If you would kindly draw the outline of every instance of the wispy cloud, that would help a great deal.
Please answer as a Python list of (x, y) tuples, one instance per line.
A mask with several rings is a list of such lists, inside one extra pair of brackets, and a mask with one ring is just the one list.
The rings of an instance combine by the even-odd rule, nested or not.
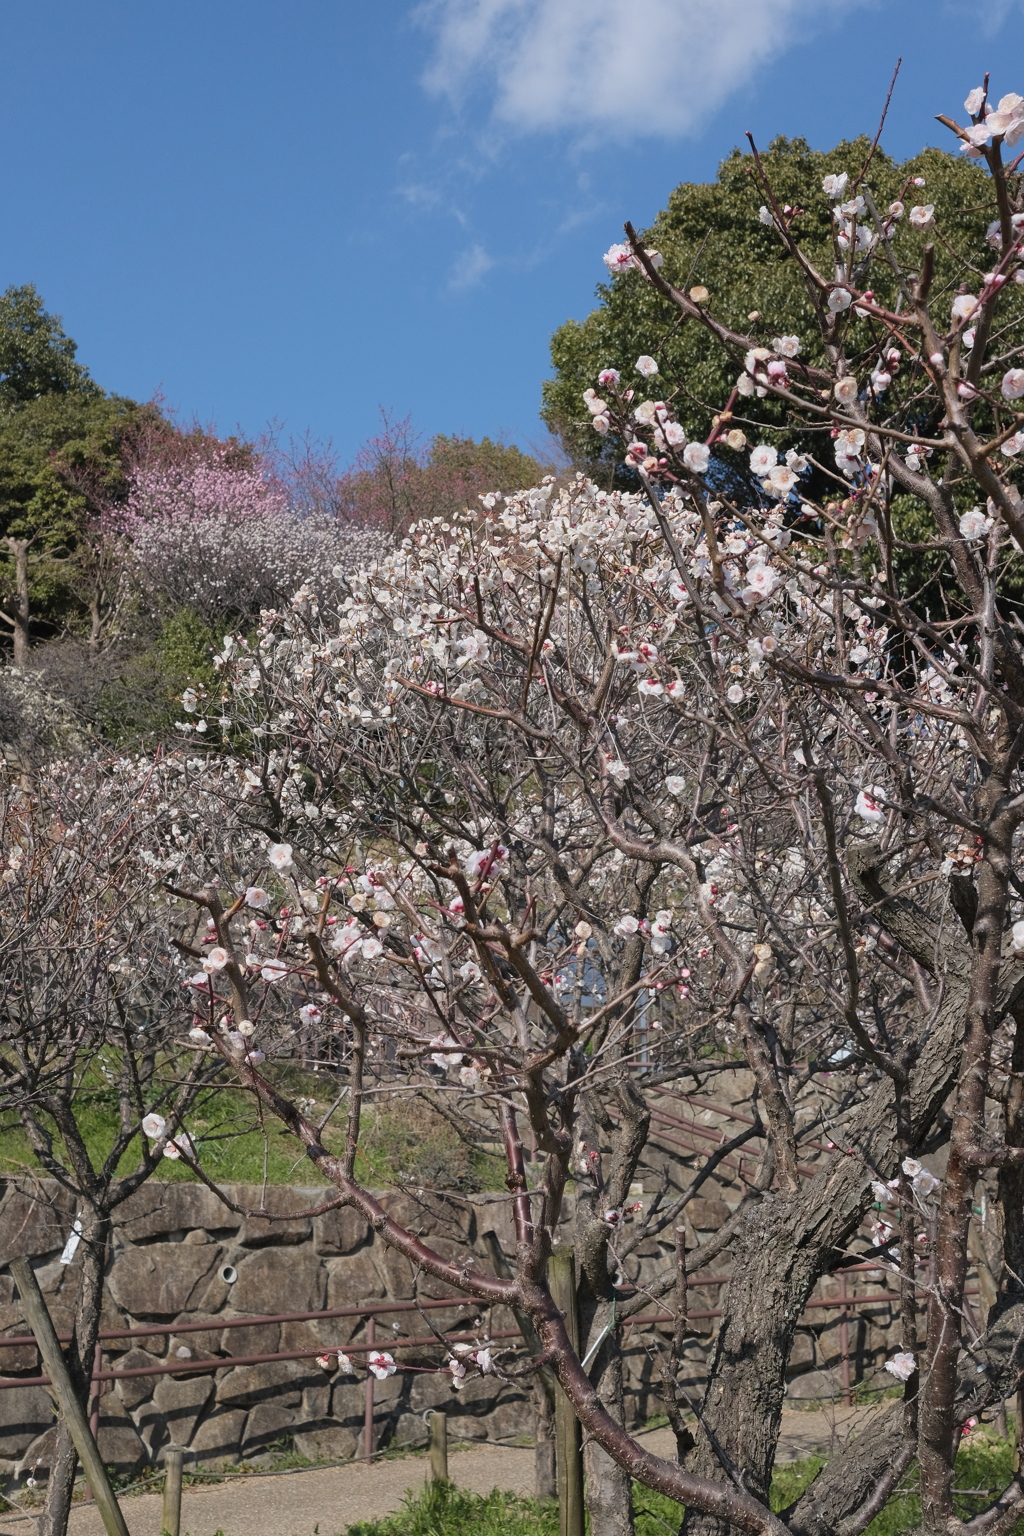
[(481, 244), (475, 244), (457, 257), (453, 266), (449, 280), (449, 289), (462, 290), (476, 286), (494, 265), (494, 261)]
[(673, 136), (689, 132), (811, 27), (850, 13), (851, 0), (429, 0), (419, 15), (435, 35), (435, 49), (424, 79), (428, 90), (457, 100), (482, 85), (493, 95), (495, 119), (517, 130), (572, 130), (619, 139), (644, 134)]

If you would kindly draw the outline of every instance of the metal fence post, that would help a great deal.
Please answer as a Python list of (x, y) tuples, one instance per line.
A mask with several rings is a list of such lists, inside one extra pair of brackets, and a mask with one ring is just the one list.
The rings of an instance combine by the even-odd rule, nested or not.
[(88, 1419), (76, 1395), (52, 1321), (28, 1258), (16, 1258), (7, 1262), (17, 1285), (25, 1314), (34, 1334), (62, 1413), (90, 1484), (108, 1536), (129, 1536), (128, 1528), (113, 1492), (95, 1440), (91, 1434)]
[[(584, 1493), (580, 1427), (572, 1405), (560, 1387), (556, 1397), (557, 1474), (559, 1503), (559, 1536), (584, 1536)], [(559, 1244), (554, 1248), (551, 1259), (550, 1289), (555, 1304), (564, 1315), (567, 1332), (574, 1351), (579, 1351), (574, 1252), (569, 1244)]]
[(165, 1476), (163, 1496), (161, 1536), (180, 1536), (180, 1527), (182, 1488), (183, 1450), (178, 1447), (169, 1446), (162, 1452), (165, 1465)]
[[(368, 1370), (365, 1386), (363, 1451), (364, 1461), (368, 1466), (372, 1463), (373, 1455), (374, 1386), (375, 1378), (373, 1372)], [(372, 1315), (367, 1319), (366, 1332), (367, 1345), (375, 1344), (375, 1321)]]

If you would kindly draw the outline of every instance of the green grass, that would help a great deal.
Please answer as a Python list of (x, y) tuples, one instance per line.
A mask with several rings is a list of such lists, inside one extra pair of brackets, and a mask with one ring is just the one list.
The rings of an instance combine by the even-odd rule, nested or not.
[(496, 1490), (486, 1495), (471, 1494), (447, 1483), (428, 1485), (421, 1494), (407, 1494), (401, 1510), (380, 1520), (357, 1523), (347, 1528), (345, 1536), (557, 1536), (559, 1527), (558, 1508), (554, 1501), (543, 1502)]
[[(343, 1536), (558, 1536), (558, 1505), (496, 1490), (485, 1496), (468, 1493), (448, 1484), (429, 1486), (420, 1494), (408, 1494), (400, 1511), (382, 1519), (348, 1526)], [(964, 1519), (982, 1509), (1010, 1480), (1013, 1458), (1013, 1444), (984, 1431), (965, 1442), (957, 1461), (957, 1488), (987, 1490), (980, 1494), (957, 1494), (957, 1513)], [(676, 1536), (682, 1520), (683, 1508), (670, 1499), (634, 1483), (633, 1494), (637, 1536)], [(907, 1479), (907, 1491), (893, 1499), (867, 1529), (866, 1536), (899, 1536), (918, 1527), (920, 1519), (920, 1502), (914, 1488), (916, 1476)], [(777, 1512), (795, 1500), (811, 1482), (824, 1462), (817, 1457), (783, 1465), (773, 1475), (771, 1506)], [(1024, 1532), (1024, 1519), (1014, 1529), (1016, 1536)]]
[[(442, 1117), (421, 1099), (405, 1098), (396, 1106), (367, 1109), (358, 1168), (364, 1182), (377, 1189), (421, 1184), (461, 1192), (505, 1188), (503, 1159), (468, 1147)], [(295, 1141), (272, 1115), (261, 1119), (253, 1097), (237, 1087), (219, 1085), (206, 1091), (186, 1119), (185, 1129), (196, 1139), (204, 1172), (218, 1183), (261, 1183), (265, 1173), (269, 1183), (315, 1185), (326, 1183)], [(118, 1064), (104, 1053), (95, 1059), (76, 1092), (75, 1118), (94, 1168), (101, 1167), (112, 1145), (117, 1125), (117, 1094), (110, 1080)], [(267, 1070), (271, 1082), (287, 1097), (314, 1102), (307, 1112), (313, 1117), (322, 1116), (334, 1100), (342, 1081), (329, 1073), (308, 1073), (289, 1061), (272, 1063)], [(0, 1116), (0, 1174), (40, 1170), (26, 1135), (13, 1115)], [(162, 1181), (195, 1181), (192, 1173), (182, 1162), (164, 1158), (153, 1176)], [(146, 1097), (146, 1107), (167, 1114), (167, 1099), (160, 1099), (161, 1085), (169, 1097), (174, 1085), (170, 1067)], [(344, 1148), (344, 1104), (324, 1132), (323, 1141), (329, 1151)], [(137, 1138), (121, 1159), (118, 1172), (124, 1174), (137, 1167), (142, 1146)], [(54, 1126), (56, 1156), (67, 1162)]]

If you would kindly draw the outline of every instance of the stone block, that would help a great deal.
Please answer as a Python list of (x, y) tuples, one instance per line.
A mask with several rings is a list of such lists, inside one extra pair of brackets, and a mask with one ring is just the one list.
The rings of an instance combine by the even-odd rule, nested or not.
[[(152, 1396), (156, 1382), (161, 1379), (156, 1376), (119, 1378), (113, 1387), (128, 1411), (133, 1411), (143, 1402)], [(114, 1360), (114, 1368), (119, 1370), (140, 1369), (151, 1367), (162, 1363), (156, 1356), (144, 1349), (138, 1347), (134, 1347)]]
[[(312, 1231), (312, 1218), (297, 1216), (286, 1221), (257, 1217), (244, 1217), (238, 1240), (244, 1247), (283, 1246), (294, 1245), (308, 1240)], [(258, 1186), (241, 1186), (239, 1194), (235, 1196), (237, 1202), (250, 1208), (261, 1208), (277, 1214), (303, 1210), (323, 1202), (327, 1192), (315, 1195), (310, 1191), (290, 1186), (268, 1186), (261, 1201), (264, 1191)]]
[(314, 1224), (314, 1246), (318, 1254), (329, 1257), (351, 1254), (369, 1242), (372, 1234), (368, 1223), (359, 1213), (350, 1207), (333, 1209), (316, 1218)]
[(294, 1433), (294, 1446), (299, 1454), (312, 1460), (327, 1459), (345, 1459), (355, 1456), (359, 1449), (359, 1437), (355, 1432), (340, 1425), (329, 1423), (300, 1430)]
[(55, 1416), (52, 1401), (46, 1389), (38, 1386), (0, 1390), (0, 1443), (7, 1458), (20, 1457), (30, 1445), (52, 1425)]
[(0, 1231), (3, 1235), (0, 1245), (0, 1266), (15, 1257), (32, 1257), (62, 1251), (73, 1222), (75, 1205), (74, 1197), (53, 1181), (26, 1179), (0, 1183)]
[(144, 1243), (156, 1240), (167, 1240), (174, 1235), (184, 1235), (194, 1229), (225, 1235), (238, 1229), (242, 1219), (232, 1212), (204, 1185), (179, 1181), (164, 1183), (151, 1179), (134, 1192), (115, 1212), (116, 1230), (133, 1243)]
[[(32, 1343), (0, 1348), (0, 1374), (5, 1375), (20, 1373), (39, 1374), (40, 1361), (36, 1345)], [(8, 1336), (23, 1337), (26, 1330), (25, 1324), (16, 1323), (10, 1330)]]
[(280, 1341), (281, 1327), (276, 1324), (259, 1324), (249, 1326), (223, 1329), (220, 1338), (220, 1349), (224, 1354), (235, 1357), (239, 1357), (275, 1352), (284, 1347)]
[(329, 1373), (324, 1373), (322, 1379), (305, 1386), (302, 1393), (301, 1416), (304, 1422), (311, 1423), (325, 1421), (330, 1417), (331, 1377)]
[(171, 1317), (189, 1309), (219, 1260), (221, 1252), (219, 1245), (192, 1246), (181, 1243), (152, 1243), (141, 1247), (128, 1249), (115, 1260), (109, 1279), (110, 1292), (117, 1304), (133, 1317)]
[(336, 1308), (354, 1305), (362, 1301), (380, 1298), (385, 1295), (385, 1288), (380, 1271), (374, 1263), (371, 1249), (367, 1248), (348, 1258), (325, 1260), (327, 1276), (327, 1308)]
[(119, 1473), (132, 1474), (148, 1461), (148, 1453), (123, 1402), (116, 1393), (109, 1391), (99, 1399), (99, 1427), (97, 1440), (100, 1453), (107, 1466), (115, 1468)]
[(247, 1456), (258, 1455), (268, 1450), (275, 1443), (291, 1437), (296, 1427), (302, 1425), (301, 1412), (301, 1399), (296, 1393), (276, 1397), (271, 1401), (259, 1403), (250, 1411), (246, 1425), (243, 1443), (243, 1454)]
[(163, 1433), (152, 1441), (154, 1447), (164, 1443), (185, 1446), (189, 1444), (199, 1419), (216, 1388), (213, 1376), (194, 1376), (178, 1379), (167, 1377), (160, 1379), (154, 1391), (151, 1412), (162, 1420)]
[(245, 1409), (231, 1408), (216, 1408), (199, 1423), (193, 1434), (189, 1447), (198, 1461), (208, 1465), (235, 1464), (240, 1459), (243, 1434), (247, 1415)]
[(357, 1326), (361, 1326), (360, 1320), (349, 1318), (325, 1319), (281, 1324), (278, 1348), (283, 1351), (307, 1349), (313, 1354), (346, 1345), (353, 1337)]
[(324, 1305), (327, 1274), (321, 1262), (313, 1253), (272, 1247), (258, 1250), (239, 1260), (237, 1280), (231, 1288), (231, 1305), (236, 1314), (242, 1315), (314, 1310)]
[(189, 1310), (175, 1319), (175, 1323), (199, 1323), (209, 1321), (211, 1328), (172, 1334), (168, 1338), (168, 1354), (173, 1357), (177, 1348), (183, 1346), (189, 1348), (195, 1357), (205, 1357), (217, 1354), (220, 1350), (221, 1344), (223, 1318), (205, 1311)]
[[(384, 1294), (392, 1301), (412, 1299), (414, 1271), (409, 1259), (394, 1249), (379, 1244), (375, 1246), (373, 1257), (380, 1276)], [(421, 1282), (425, 1282), (429, 1277), (420, 1275)]]
[(292, 1361), (274, 1361), (258, 1365), (241, 1366), (222, 1373), (218, 1382), (216, 1395), (217, 1403), (252, 1406), (269, 1397), (288, 1397), (292, 1406), (298, 1402), (300, 1389), (309, 1382), (315, 1381), (321, 1372), (314, 1362)]
[(730, 1208), (724, 1200), (705, 1199), (698, 1196), (693, 1198), (685, 1208), (687, 1216), (695, 1231), (712, 1231), (720, 1229), (728, 1220), (732, 1214)]

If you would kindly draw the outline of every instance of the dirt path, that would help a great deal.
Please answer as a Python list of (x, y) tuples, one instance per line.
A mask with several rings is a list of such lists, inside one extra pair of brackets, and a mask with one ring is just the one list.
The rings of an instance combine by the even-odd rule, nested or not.
[[(186, 1489), (183, 1496), (182, 1536), (214, 1536), (219, 1530), (226, 1536), (338, 1536), (353, 1522), (377, 1518), (397, 1510), (407, 1489), (420, 1489), (427, 1467), (425, 1458), (413, 1456), (365, 1467), (361, 1464), (256, 1478), (245, 1478)], [(453, 1481), (464, 1489), (485, 1494), (495, 1487), (525, 1494), (533, 1493), (533, 1450), (486, 1445), (450, 1452), (449, 1469)], [(779, 1460), (792, 1460), (843, 1443), (865, 1410), (841, 1409), (785, 1412)], [(131, 1536), (161, 1536), (161, 1495), (141, 1494), (123, 1499), (123, 1508)], [(78, 1505), (72, 1512), (68, 1536), (104, 1536), (101, 1519), (93, 1505)], [(657, 1454), (674, 1455), (673, 1435), (663, 1428), (642, 1437)], [(31, 1536), (33, 1524), (0, 1514), (0, 1536)]]

